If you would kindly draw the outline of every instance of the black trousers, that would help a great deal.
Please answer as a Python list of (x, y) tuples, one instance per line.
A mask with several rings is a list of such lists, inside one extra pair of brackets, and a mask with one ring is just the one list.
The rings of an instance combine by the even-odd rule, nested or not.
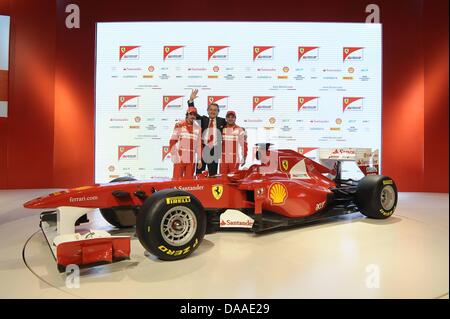
[(206, 168), (207, 166), (209, 176), (212, 176), (217, 175), (218, 170), (218, 166), (219, 160), (221, 156), (221, 144), (211, 147), (204, 145), (203, 146), (202, 162), (202, 166), (199, 170), (196, 166), (196, 173), (197, 175), (202, 173)]

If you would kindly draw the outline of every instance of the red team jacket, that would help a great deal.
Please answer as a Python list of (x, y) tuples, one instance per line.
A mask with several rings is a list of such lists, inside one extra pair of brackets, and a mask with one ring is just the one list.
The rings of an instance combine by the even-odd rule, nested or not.
[(223, 128), (222, 137), (222, 163), (239, 163), (239, 151), (241, 157), (247, 157), (248, 148), (246, 134), (245, 129), (237, 125), (231, 126), (227, 125)]
[(198, 159), (199, 157), (200, 159), (202, 150), (201, 145), (201, 128), (194, 120), (194, 123), (190, 125), (185, 120), (175, 124), (174, 130), (170, 142), (169, 147), (169, 151), (172, 155), (172, 159), (174, 163), (196, 163), (196, 154)]

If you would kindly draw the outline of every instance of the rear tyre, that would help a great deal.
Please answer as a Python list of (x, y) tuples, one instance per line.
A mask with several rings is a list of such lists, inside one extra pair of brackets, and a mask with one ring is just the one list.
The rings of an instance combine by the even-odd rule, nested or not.
[(172, 189), (166, 189), (155, 193), (145, 201), (138, 214), (137, 219), (136, 230), (139, 240), (145, 249), (162, 260), (171, 261), (186, 258), (195, 251), (203, 240), (206, 229), (206, 216), (203, 207), (197, 198), (186, 192)]
[(390, 177), (379, 175), (369, 175), (360, 180), (357, 187), (356, 200), (357, 205), (361, 213), (370, 218), (377, 219), (385, 219), (389, 217), (394, 213), (398, 199), (397, 189), (394, 181)]
[[(136, 222), (136, 218), (137, 210), (131, 207), (124, 207), (122, 208), (104, 208), (100, 209), (100, 212), (103, 217), (108, 223), (117, 228), (127, 228), (135, 226)], [(129, 177), (120, 177), (111, 181), (110, 183), (123, 182), (132, 181), (136, 181), (136, 179)]]

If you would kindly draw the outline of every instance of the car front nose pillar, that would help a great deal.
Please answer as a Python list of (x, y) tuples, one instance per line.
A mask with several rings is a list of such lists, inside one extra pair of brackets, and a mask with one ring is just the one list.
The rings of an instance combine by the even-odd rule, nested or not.
[(75, 233), (75, 224), (78, 219), (92, 210), (92, 208), (88, 208), (72, 207), (65, 206), (58, 208), (57, 221), (57, 227), (58, 235), (62, 235), (71, 234)]

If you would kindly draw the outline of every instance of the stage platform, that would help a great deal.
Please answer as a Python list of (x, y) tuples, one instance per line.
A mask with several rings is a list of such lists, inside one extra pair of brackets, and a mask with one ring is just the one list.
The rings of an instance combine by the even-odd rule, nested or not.
[[(39, 227), (39, 210), (27, 210), (22, 207), (23, 202), (52, 191), (48, 190), (0, 190), (0, 298), (448, 298), (449, 284), (449, 195), (429, 193), (400, 193), (398, 206), (395, 214), (387, 220), (370, 220), (358, 213), (333, 219), (328, 222), (258, 235), (246, 232), (222, 232), (206, 235), (202, 244), (191, 257), (175, 262), (163, 262), (146, 253), (136, 238), (132, 238), (132, 252), (130, 260), (81, 270), (80, 288), (69, 288), (66, 284), (66, 275), (59, 273), (47, 243)], [(112, 229), (102, 218), (97, 210), (88, 216), (96, 228)], [(379, 273), (377, 284), (374, 288), (373, 274)]]

